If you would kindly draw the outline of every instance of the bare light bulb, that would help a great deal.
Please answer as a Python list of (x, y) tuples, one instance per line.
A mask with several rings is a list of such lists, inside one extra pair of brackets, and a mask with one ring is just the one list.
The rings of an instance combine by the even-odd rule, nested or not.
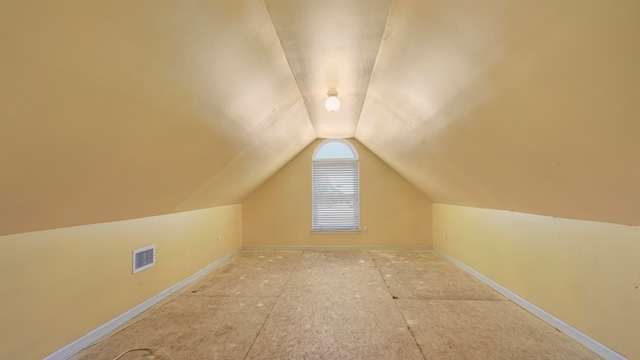
[(340, 106), (340, 102), (336, 95), (338, 95), (337, 91), (334, 90), (327, 93), (328, 97), (325, 103), (325, 107), (327, 111), (331, 112), (335, 112), (339, 110)]

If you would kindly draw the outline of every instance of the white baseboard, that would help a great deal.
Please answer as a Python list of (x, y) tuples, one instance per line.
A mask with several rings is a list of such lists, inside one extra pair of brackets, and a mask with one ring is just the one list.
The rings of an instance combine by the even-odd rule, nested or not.
[(433, 247), (401, 247), (379, 246), (380, 247), (372, 246), (273, 246), (271, 247), (243, 247), (243, 250), (252, 251), (306, 251), (304, 250), (313, 251), (366, 251), (371, 250), (394, 251), (401, 250), (408, 251), (420, 251), (433, 250)]
[(625, 360), (628, 359), (586, 335), (559, 319), (548, 313), (480, 273), (463, 263), (438, 249), (433, 250), (443, 257), (486, 284), (512, 301), (523, 308), (583, 345), (605, 359), (610, 360)]
[(89, 346), (94, 342), (107, 335), (136, 316), (142, 313), (182, 288), (206, 274), (241, 251), (240, 248), (235, 250), (188, 277), (124, 313), (106, 323), (64, 347), (44, 358), (44, 360), (66, 360), (81, 350)]

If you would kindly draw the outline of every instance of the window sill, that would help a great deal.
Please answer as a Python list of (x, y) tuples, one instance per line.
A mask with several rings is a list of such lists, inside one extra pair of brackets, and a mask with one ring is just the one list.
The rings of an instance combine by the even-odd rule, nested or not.
[(312, 230), (311, 233), (314, 234), (356, 234), (361, 232), (360, 229), (341, 230), (339, 229), (327, 229), (325, 230)]

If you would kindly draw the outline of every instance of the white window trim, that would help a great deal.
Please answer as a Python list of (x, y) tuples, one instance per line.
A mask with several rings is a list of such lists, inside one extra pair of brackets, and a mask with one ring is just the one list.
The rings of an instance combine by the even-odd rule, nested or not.
[[(337, 139), (330, 140), (326, 140), (317, 146), (314, 152), (312, 160), (312, 233), (319, 233), (323, 234), (332, 233), (360, 233), (360, 187), (359, 160), (358, 153), (351, 143), (345, 140)], [(321, 163), (350, 164), (355, 164), (355, 173), (357, 181), (355, 188), (355, 193), (351, 196), (355, 201), (354, 222), (351, 227), (320, 227), (316, 220), (318, 215), (317, 212), (317, 198), (314, 192), (314, 185), (316, 182), (315, 176), (317, 169), (315, 163)], [(347, 146), (351, 151), (354, 157), (352, 158), (326, 158), (316, 159), (318, 151), (324, 146), (332, 142), (339, 142)], [(338, 218), (337, 222), (344, 221)], [(350, 196), (344, 196), (347, 198)]]
[[(359, 160), (359, 155), (357, 151), (353, 145), (349, 142), (345, 140), (339, 139), (328, 139), (319, 144), (314, 151), (312, 158), (312, 161), (328, 161), (343, 160), (348, 161)], [(346, 145), (350, 149), (354, 156), (354, 159), (343, 159), (337, 158), (339, 159), (333, 158), (326, 159), (320, 158), (322, 159), (317, 159), (317, 154), (320, 149), (327, 144), (337, 142)]]

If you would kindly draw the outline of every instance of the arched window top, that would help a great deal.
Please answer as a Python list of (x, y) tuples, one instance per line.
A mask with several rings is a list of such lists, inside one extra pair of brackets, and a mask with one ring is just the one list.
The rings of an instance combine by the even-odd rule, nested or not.
[(313, 155), (313, 160), (334, 160), (339, 159), (358, 160), (358, 155), (356, 150), (351, 143), (345, 140), (339, 139), (329, 139), (321, 143), (316, 149)]
[(351, 143), (345, 140), (337, 139), (324, 140), (317, 146), (312, 159), (312, 232), (359, 232), (360, 221), (359, 206), (359, 164), (357, 152)]

